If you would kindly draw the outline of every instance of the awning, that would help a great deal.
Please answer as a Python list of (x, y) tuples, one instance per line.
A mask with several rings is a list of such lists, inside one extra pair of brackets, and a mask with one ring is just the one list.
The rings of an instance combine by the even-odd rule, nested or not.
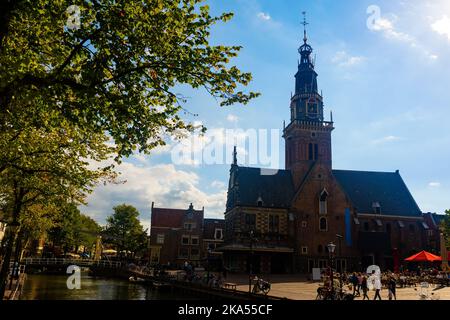
[(398, 224), (400, 228), (404, 228), (404, 223), (402, 221), (398, 221)]

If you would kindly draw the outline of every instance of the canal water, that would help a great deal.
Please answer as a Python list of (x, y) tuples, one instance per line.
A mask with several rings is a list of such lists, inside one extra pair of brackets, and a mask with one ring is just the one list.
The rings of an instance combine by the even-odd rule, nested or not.
[(81, 281), (81, 289), (68, 289), (66, 282), (68, 278), (64, 275), (55, 275), (27, 274), (20, 300), (182, 300), (191, 299), (193, 298), (179, 294), (163, 293), (142, 284), (129, 282), (129, 281), (118, 279), (92, 277), (82, 272)]

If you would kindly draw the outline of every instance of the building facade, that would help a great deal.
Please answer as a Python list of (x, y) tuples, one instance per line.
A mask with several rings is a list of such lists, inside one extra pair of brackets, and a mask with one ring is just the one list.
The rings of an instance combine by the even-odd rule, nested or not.
[(186, 260), (197, 266), (204, 265), (207, 261), (208, 255), (215, 256), (215, 247), (220, 245), (223, 241), (224, 219), (204, 219), (204, 207), (200, 210), (195, 210), (192, 204), (186, 209), (156, 208), (152, 202), (150, 241), (150, 260), (151, 264), (156, 264), (177, 266), (181, 266)]
[(311, 272), (313, 268), (327, 267), (329, 259), (327, 245), (331, 242), (337, 244), (335, 266), (338, 270), (362, 270), (369, 265), (378, 264), (384, 269), (394, 270), (399, 268), (404, 258), (430, 244), (430, 226), (401, 177), (399, 171), (385, 172), (334, 170), (332, 166), (332, 133), (334, 125), (331, 113), (329, 119), (325, 121), (323, 97), (319, 92), (314, 62), (311, 57), (313, 50), (308, 43), (305, 29), (303, 43), (299, 49), (300, 59), (295, 76), (295, 90), (290, 103), (290, 123), (282, 129), (285, 142), (285, 169), (267, 173), (266, 169), (242, 167), (237, 164), (236, 149), (230, 171), (225, 220), (225, 241), (221, 249), (227, 267), (232, 270), (258, 273)]

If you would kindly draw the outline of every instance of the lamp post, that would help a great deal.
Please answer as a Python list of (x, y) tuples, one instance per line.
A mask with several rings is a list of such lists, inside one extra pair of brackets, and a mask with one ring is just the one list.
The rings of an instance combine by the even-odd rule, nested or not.
[(249, 234), (250, 238), (250, 248), (249, 267), (249, 293), (253, 292), (252, 291), (252, 287), (251, 289), (252, 283), (253, 264), (253, 244), (255, 240), (254, 237), (254, 232), (252, 229)]
[(336, 234), (336, 238), (338, 239), (338, 253), (340, 261), (339, 268), (340, 275), (339, 280), (340, 291), (342, 292), (342, 285), (343, 287), (342, 278), (342, 274), (344, 270), (342, 268), (342, 252), (341, 241), (343, 237), (342, 235), (338, 234)]
[(331, 298), (334, 299), (334, 287), (333, 262), (334, 254), (336, 246), (333, 242), (331, 242), (326, 246), (328, 247), (329, 257), (330, 275), (331, 294)]

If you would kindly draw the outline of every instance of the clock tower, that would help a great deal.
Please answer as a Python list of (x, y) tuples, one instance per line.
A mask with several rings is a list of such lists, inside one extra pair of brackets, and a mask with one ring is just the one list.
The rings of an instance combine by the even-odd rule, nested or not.
[(298, 50), (300, 55), (300, 61), (298, 64), (298, 70), (295, 76), (295, 94), (291, 97), (290, 110), (290, 123), (284, 129), (283, 136), (285, 140), (285, 163), (286, 169), (291, 170), (294, 176), (294, 180), (300, 183), (303, 177), (311, 170), (312, 166), (318, 164), (326, 170), (331, 171), (332, 156), (331, 151), (331, 131), (334, 129), (332, 119), (329, 121), (324, 121), (324, 111), (323, 96), (318, 92), (317, 77), (318, 75), (315, 70), (315, 66), (311, 56), (313, 51), (312, 47), (307, 43), (306, 22), (306, 18), (303, 23), (304, 27), (304, 34), (303, 43)]

